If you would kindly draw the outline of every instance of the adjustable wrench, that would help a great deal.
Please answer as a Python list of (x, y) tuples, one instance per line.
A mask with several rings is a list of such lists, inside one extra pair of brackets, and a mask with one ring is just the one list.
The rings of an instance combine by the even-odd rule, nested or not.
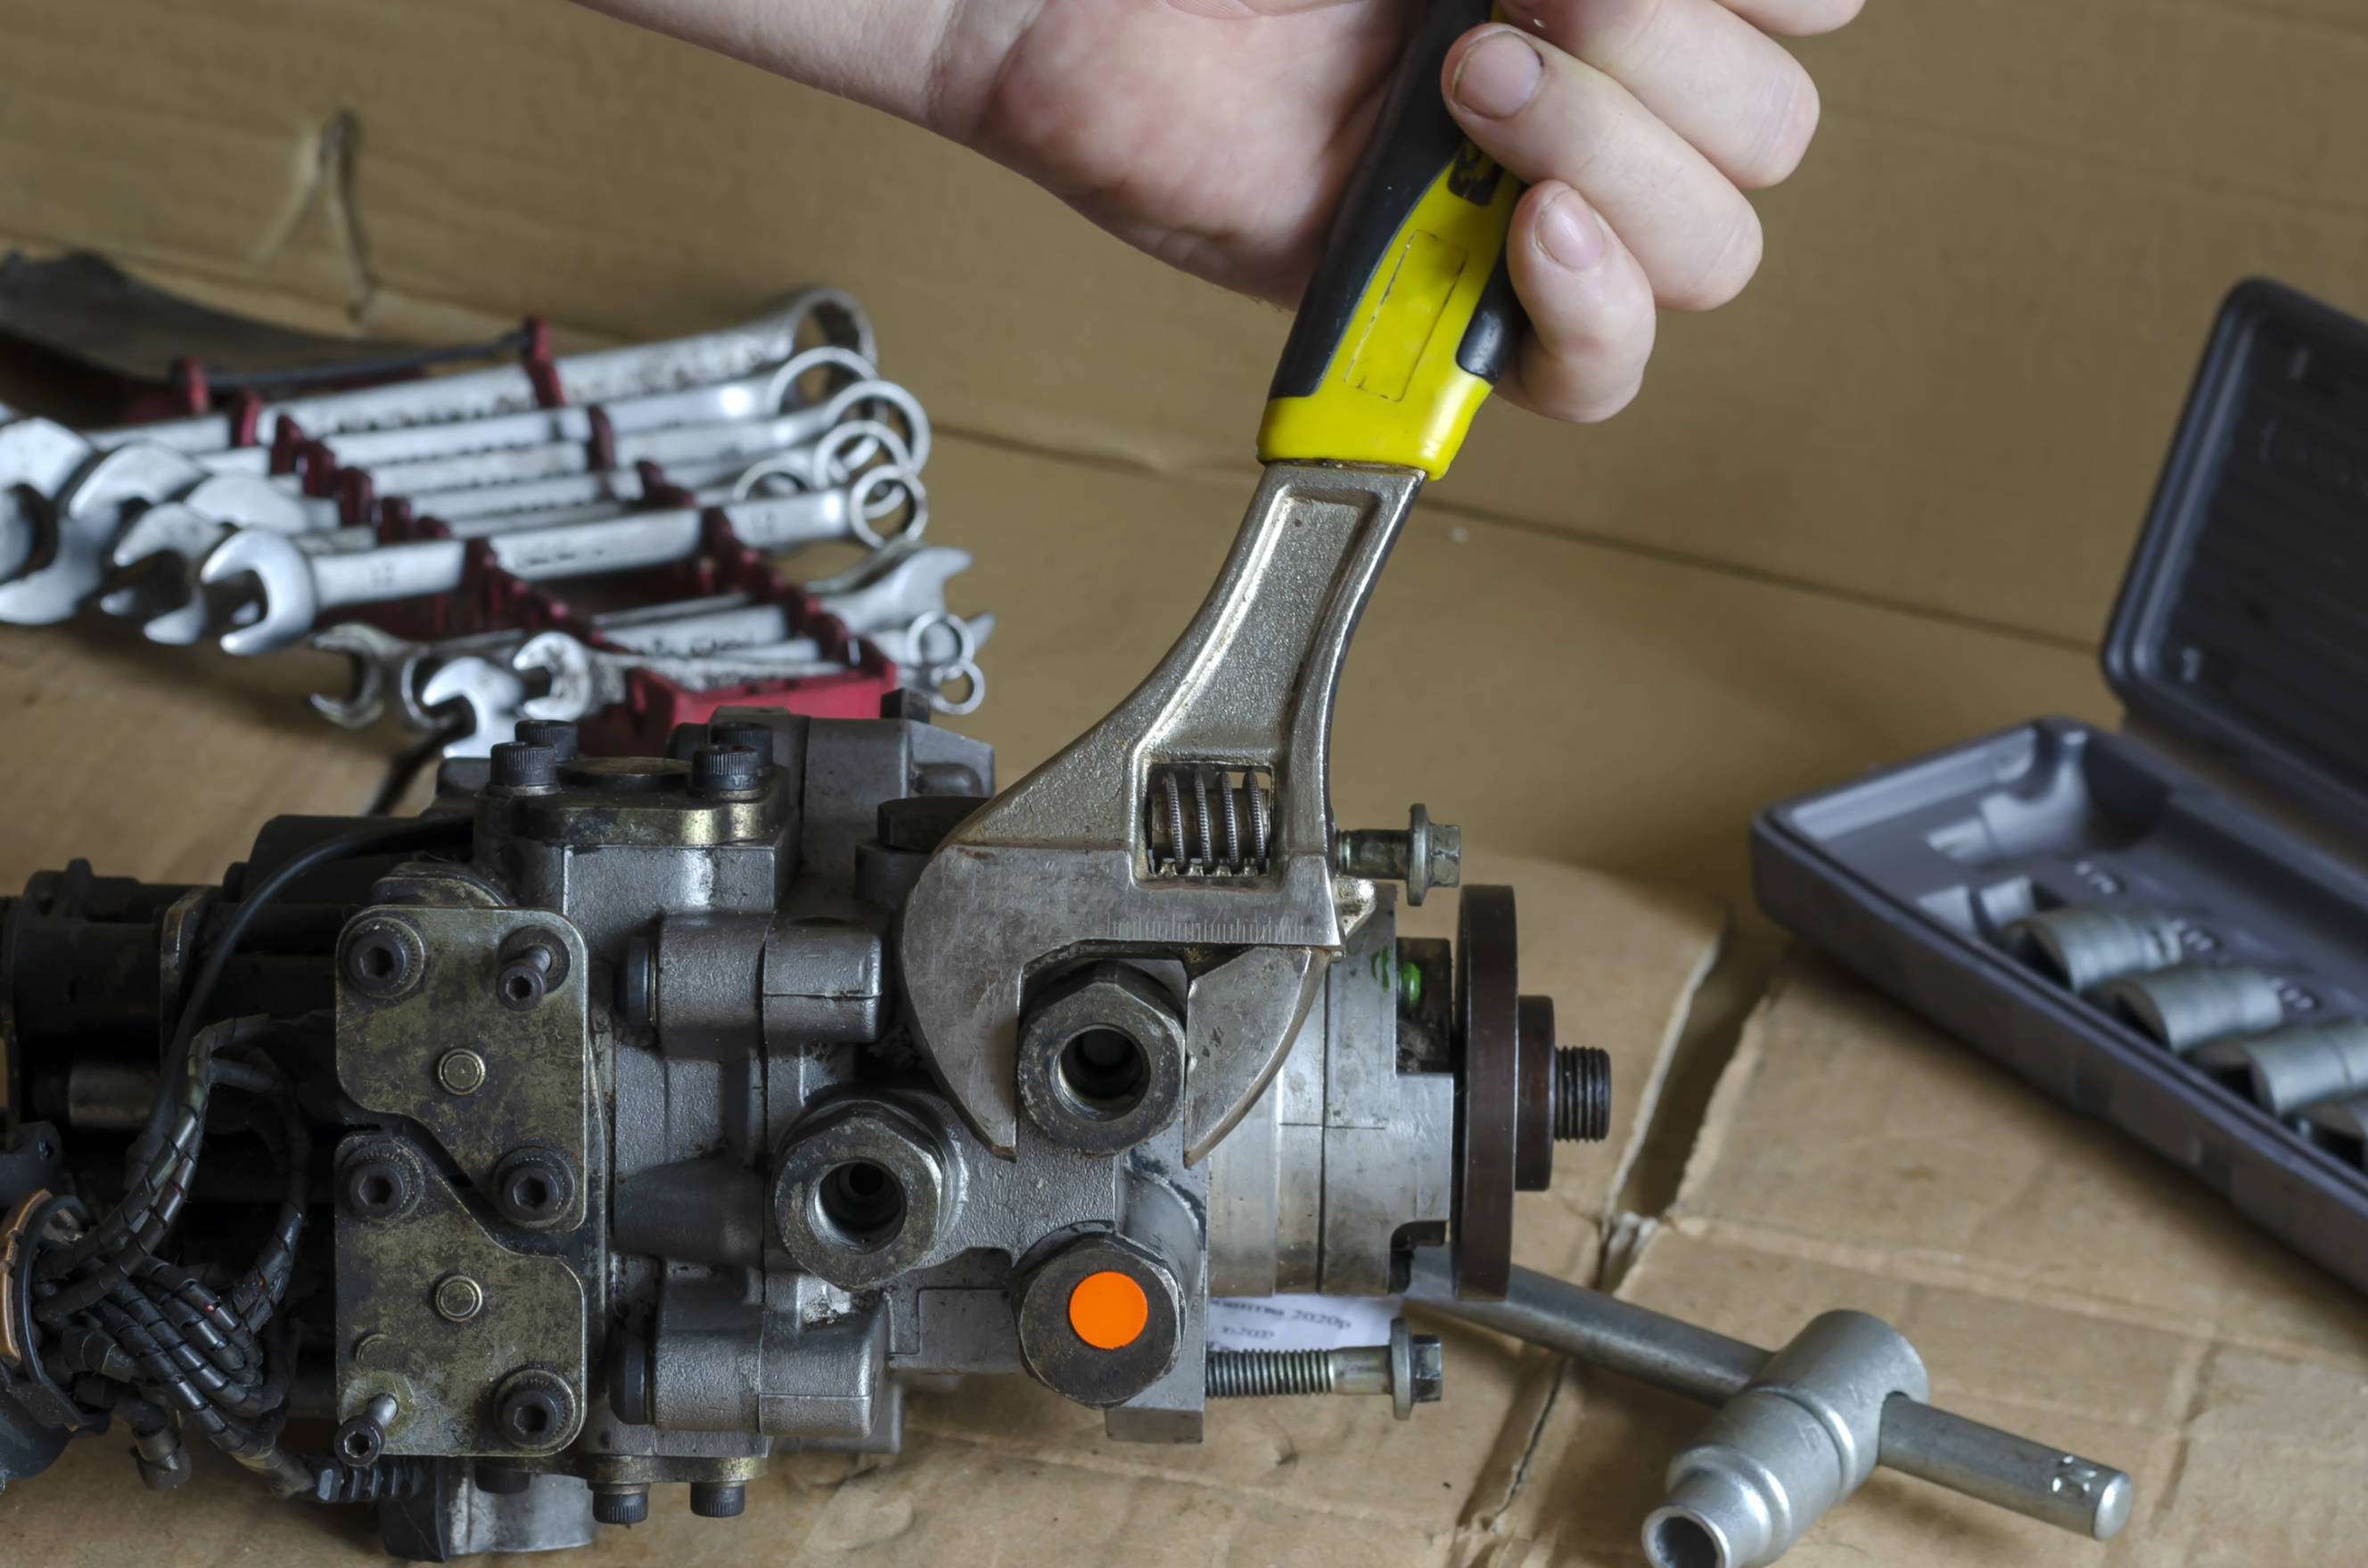
[(852, 539), (877, 550), (885, 542), (871, 527), (874, 499), (897, 490), (905, 497), (909, 518), (897, 537), (918, 537), (927, 528), (926, 492), (910, 471), (884, 466), (868, 470), (846, 486), (784, 496), (748, 499), (717, 507), (668, 509), (545, 528), (525, 527), (472, 540), (453, 538), (371, 544), (354, 550), (308, 550), (290, 537), (253, 528), (236, 532), (217, 545), (199, 570), (201, 584), (226, 584), (251, 574), (263, 609), (256, 623), (224, 633), (221, 646), (233, 654), (260, 653), (288, 645), (310, 631), (322, 612), (340, 607), (451, 592), (463, 584), (470, 548), (485, 547), (498, 569), (525, 581), (547, 581), (635, 570), (690, 558), (701, 549), (705, 517), (718, 514), (742, 543), (760, 551), (780, 552), (826, 540)]
[[(1180, 640), (1136, 691), (1085, 735), (956, 828), (924, 869), (905, 910), (899, 949), (913, 1024), (937, 1077), (983, 1142), (1011, 1156), (1020, 1114), (1016, 1071), (1023, 989), (1032, 972), (1082, 952), (1161, 953), (1187, 959), (1183, 1148), (1197, 1162), (1237, 1122), (1276, 1072), (1329, 963), (1375, 897), (1370, 883), (1335, 877), (1326, 767), (1335, 679), (1362, 606), (1423, 481), (1443, 472), (1512, 347), (1521, 322), (1499, 260), (1519, 184), (1461, 137), (1440, 97), (1439, 74), (1452, 40), (1489, 15), (1489, 0), (1438, 0), (1419, 24), (1289, 338), (1259, 436), (1265, 476), (1212, 594)], [(1213, 775), (1229, 833), (1222, 855), (1157, 857), (1150, 805), (1165, 780)], [(1467, 1290), (1502, 1292), (1503, 1279), (1472, 1278)]]
[[(595, 403), (745, 377), (794, 357), (803, 330), (812, 322), (837, 322), (833, 341), (868, 362), (876, 363), (877, 347), (870, 322), (853, 298), (834, 288), (801, 290), (768, 313), (738, 327), (698, 335), (556, 358), (551, 362), (558, 391), (567, 404)], [(313, 439), (341, 433), (441, 423), (534, 411), (542, 404), (534, 375), (521, 364), (267, 403), (256, 421), (256, 435), (268, 448), (283, 416)], [(229, 415), (207, 415), (92, 432), (90, 444), (102, 449), (137, 441), (168, 446), (190, 454), (233, 451), (236, 436)]]

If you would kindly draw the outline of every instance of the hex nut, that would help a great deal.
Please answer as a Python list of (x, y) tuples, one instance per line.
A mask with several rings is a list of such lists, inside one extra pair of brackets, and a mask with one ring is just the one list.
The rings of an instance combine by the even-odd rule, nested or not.
[(799, 1266), (843, 1290), (864, 1289), (905, 1273), (928, 1256), (952, 1218), (956, 1197), (937, 1137), (918, 1118), (884, 1100), (864, 1099), (826, 1104), (801, 1120), (784, 1141), (774, 1186), (774, 1214), (780, 1241)]
[(438, 1058), (436, 1067), (436, 1078), (440, 1087), (454, 1096), (466, 1096), (482, 1087), (487, 1078), (487, 1068), (484, 1058), (475, 1051), (465, 1048), (454, 1048), (446, 1051)]
[[(1083, 1404), (1102, 1409), (1122, 1403), (1167, 1375), (1178, 1360), (1184, 1308), (1182, 1294), (1173, 1273), (1157, 1256), (1132, 1240), (1110, 1233), (1098, 1233), (1076, 1239), (1030, 1268), (1015, 1286), (1012, 1298), (1022, 1359), (1031, 1374), (1052, 1390)], [(1071, 1321), (1071, 1296), (1089, 1277), (1105, 1272), (1119, 1273), (1141, 1287), (1148, 1311), (1143, 1327), (1131, 1342), (1108, 1347), (1088, 1344)]]
[(466, 1322), (475, 1317), (483, 1309), (485, 1300), (484, 1289), (477, 1280), (468, 1275), (456, 1273), (445, 1276), (435, 1287), (432, 1297), (433, 1308), (443, 1319), (455, 1324)]
[(495, 1394), (495, 1426), (503, 1440), (514, 1447), (531, 1451), (548, 1451), (561, 1446), (574, 1435), (575, 1401), (565, 1381), (538, 1367), (517, 1369), (502, 1381)]
[(426, 1177), (416, 1153), (401, 1142), (391, 1138), (372, 1138), (358, 1142), (345, 1152), (339, 1162), (337, 1189), (344, 1209), (354, 1219), (369, 1222), (388, 1222), (406, 1217), (416, 1206), (425, 1188)]
[(349, 989), (374, 1001), (389, 1001), (406, 994), (419, 982), (426, 965), (426, 949), (416, 930), (406, 921), (383, 914), (364, 915), (347, 926), (340, 941), (339, 970)]
[(1184, 1026), (1166, 991), (1142, 971), (1120, 962), (1099, 962), (1053, 986), (1030, 1007), (1023, 1019), (1016, 1071), (1019, 1101), (1032, 1121), (1054, 1141), (1083, 1152), (1112, 1155), (1136, 1146), (1172, 1125), (1182, 1108), (1185, 1060)]
[(573, 1165), (561, 1151), (531, 1144), (507, 1153), (496, 1167), (491, 1183), (493, 1206), (510, 1222), (529, 1229), (548, 1230), (563, 1223), (575, 1206), (577, 1181)]

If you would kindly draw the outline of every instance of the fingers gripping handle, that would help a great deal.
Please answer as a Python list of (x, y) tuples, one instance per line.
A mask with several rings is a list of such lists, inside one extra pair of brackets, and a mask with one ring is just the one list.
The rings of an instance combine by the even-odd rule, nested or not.
[(1440, 85), (1444, 59), (1458, 37), (1494, 14), (1492, 0), (1430, 0), (1386, 97), (1372, 138), (1350, 178), (1326, 250), (1304, 296), (1272, 386), (1258, 437), (1260, 460), (1369, 461), (1416, 467), (1433, 479), (1443, 474), (1517, 342), (1523, 321), (1504, 265), (1504, 249), (1520, 183), (1467, 141), (1445, 107)]

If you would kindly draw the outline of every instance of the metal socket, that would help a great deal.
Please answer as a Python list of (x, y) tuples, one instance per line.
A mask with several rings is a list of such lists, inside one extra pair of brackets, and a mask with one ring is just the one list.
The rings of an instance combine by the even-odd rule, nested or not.
[(2222, 1062), (2244, 1069), (2256, 1104), (2273, 1116), (2284, 1117), (2316, 1103), (2368, 1092), (2368, 1021), (2346, 1017), (2283, 1028), (2254, 1038), (2224, 1041), (2212, 1048), (2217, 1066)]
[(2184, 1053), (2214, 1040), (2272, 1031), (2283, 1022), (2283, 1006), (2275, 982), (2268, 975), (2246, 965), (2190, 962), (2146, 973), (2123, 976), (2097, 987), (2092, 999), (2174, 1053)]
[(1668, 1494), (1645, 1521), (1643, 1545), (1654, 1568), (1758, 1568), (1783, 1554), (1823, 1513), (1856, 1489), (1877, 1465), (1885, 1403), (1897, 1394), (1920, 1403), (1929, 1397), (1929, 1377), (1912, 1345), (1886, 1324), (1864, 1313), (1845, 1311), (1821, 1314), (1771, 1358), (1751, 1382), (1716, 1413), (1697, 1439), (1672, 1460), (1668, 1472)]
[(2005, 947), (2027, 962), (2033, 963), (2072, 991), (2084, 994), (2103, 983), (2127, 975), (2165, 969), (2179, 963), (2184, 953), (2179, 927), (2170, 917), (2152, 909), (2070, 906), (2038, 913), (2012, 922), (2001, 932)]

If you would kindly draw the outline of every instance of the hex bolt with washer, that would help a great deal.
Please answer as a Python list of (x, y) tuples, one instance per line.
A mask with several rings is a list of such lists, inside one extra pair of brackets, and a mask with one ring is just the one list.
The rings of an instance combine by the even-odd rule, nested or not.
[(508, 1221), (530, 1229), (549, 1229), (562, 1222), (575, 1207), (577, 1181), (573, 1163), (561, 1152), (542, 1146), (527, 1146), (509, 1152), (497, 1165), (493, 1179), (493, 1205)]
[(1206, 1396), (1211, 1399), (1312, 1395), (1389, 1395), (1396, 1420), (1409, 1420), (1416, 1403), (1438, 1402), (1443, 1395), (1443, 1352), (1438, 1336), (1413, 1335), (1406, 1319), (1392, 1320), (1389, 1341), (1383, 1345), (1338, 1347), (1326, 1350), (1211, 1349), (1206, 1356)]
[(529, 1368), (514, 1371), (501, 1382), (495, 1396), (496, 1426), (504, 1440), (517, 1448), (532, 1450), (549, 1450), (564, 1442), (574, 1423), (575, 1400), (565, 1381), (541, 1369)]
[(404, 993), (417, 979), (425, 964), (425, 949), (416, 932), (406, 923), (388, 915), (373, 915), (358, 921), (343, 935), (340, 968), (350, 989), (377, 1001), (390, 1000)]
[(477, 1280), (468, 1275), (456, 1273), (448, 1275), (438, 1281), (432, 1294), (433, 1308), (443, 1319), (456, 1324), (470, 1321), (482, 1311), (485, 1301), (484, 1291)]
[(368, 1141), (349, 1150), (340, 1163), (337, 1187), (346, 1210), (356, 1219), (374, 1222), (392, 1221), (410, 1212), (425, 1187), (425, 1177), (415, 1154), (392, 1138)]
[(497, 955), (502, 964), (495, 980), (495, 995), (503, 1006), (516, 1011), (530, 1011), (541, 1005), (546, 996), (564, 983), (572, 968), (566, 943), (556, 932), (539, 926), (525, 926), (511, 932), (504, 940)]
[(465, 1048), (453, 1048), (442, 1053), (436, 1064), (435, 1074), (439, 1086), (448, 1093), (457, 1096), (466, 1096), (482, 1087), (487, 1078), (487, 1068), (484, 1058), (475, 1051)]
[(1030, 1120), (1056, 1142), (1089, 1153), (1114, 1154), (1134, 1147), (1170, 1127), (1182, 1108), (1185, 1050), (1184, 1027), (1167, 991), (1141, 971), (1120, 962), (1099, 962), (1055, 984), (1030, 1007), (1022, 1021), (1016, 1072), (1019, 1097)]
[(1341, 830), (1335, 835), (1335, 858), (1341, 874), (1372, 880), (1400, 881), (1406, 886), (1408, 904), (1420, 907), (1430, 887), (1453, 887), (1460, 883), (1460, 826), (1432, 823), (1423, 803), (1411, 806), (1407, 830)]

